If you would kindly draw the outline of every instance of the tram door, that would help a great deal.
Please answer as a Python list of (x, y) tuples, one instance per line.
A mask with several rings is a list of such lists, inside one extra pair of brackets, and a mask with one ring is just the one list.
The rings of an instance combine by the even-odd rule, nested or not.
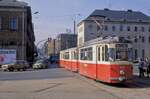
[(96, 60), (96, 79), (99, 80), (105, 81), (107, 79), (106, 74), (107, 76), (107, 65), (106, 67), (105, 63), (107, 60), (107, 55), (106, 54), (108, 49), (107, 45), (99, 45), (101, 46), (97, 46), (96, 49), (96, 57), (97, 55)]
[(96, 63), (99, 63), (103, 61), (107, 61), (107, 54), (106, 56), (108, 49), (107, 45), (99, 45), (101, 46), (97, 46), (96, 49)]
[(97, 46), (96, 49), (96, 63), (100, 62), (101, 60), (101, 46)]

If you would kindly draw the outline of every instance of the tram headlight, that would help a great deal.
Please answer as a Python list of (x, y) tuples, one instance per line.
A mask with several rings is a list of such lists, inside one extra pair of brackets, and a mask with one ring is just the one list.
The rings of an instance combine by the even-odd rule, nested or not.
[(123, 75), (125, 74), (125, 71), (124, 70), (120, 70), (120, 74)]
[(119, 81), (123, 81), (127, 78), (124, 77), (119, 77)]

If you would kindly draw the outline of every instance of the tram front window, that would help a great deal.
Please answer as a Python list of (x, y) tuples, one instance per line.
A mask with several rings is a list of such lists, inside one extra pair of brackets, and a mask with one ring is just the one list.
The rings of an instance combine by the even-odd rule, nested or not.
[(108, 51), (108, 57), (109, 61), (114, 61), (115, 59), (115, 49), (113, 48), (109, 48)]
[(116, 54), (116, 60), (124, 61), (128, 61), (127, 51), (117, 51)]
[(117, 44), (116, 47), (116, 60), (123, 61), (128, 61), (128, 45), (126, 44)]

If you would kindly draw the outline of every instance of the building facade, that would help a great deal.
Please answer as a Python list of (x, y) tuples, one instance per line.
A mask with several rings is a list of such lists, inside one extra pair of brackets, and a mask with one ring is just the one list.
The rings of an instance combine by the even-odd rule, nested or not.
[(117, 36), (129, 39), (133, 42), (133, 56), (135, 60), (139, 58), (144, 58), (149, 57), (150, 59), (150, 17), (141, 12), (137, 11), (127, 10), (129, 11), (117, 11), (106, 9), (102, 10), (96, 10), (89, 16), (78, 24), (78, 46), (82, 46), (84, 43), (85, 42), (98, 37), (113, 36)]
[(35, 48), (34, 41), (35, 41), (34, 30), (32, 22), (32, 18), (31, 9), (28, 5), (27, 3), (15, 0), (0, 0), (0, 49), (15, 50), (16, 50), (16, 59), (18, 60), (22, 60), (33, 61), (34, 57)]
[(73, 34), (64, 33), (60, 34), (56, 37), (55, 46), (55, 53), (58, 54), (59, 54), (60, 51), (63, 50), (74, 47), (78, 46), (77, 45), (77, 34)]
[(56, 39), (48, 38), (48, 44), (47, 42), (48, 46), (47, 44), (48, 48), (47, 47), (48, 53), (47, 51), (48, 56), (50, 56), (56, 54), (55, 49), (55, 43)]

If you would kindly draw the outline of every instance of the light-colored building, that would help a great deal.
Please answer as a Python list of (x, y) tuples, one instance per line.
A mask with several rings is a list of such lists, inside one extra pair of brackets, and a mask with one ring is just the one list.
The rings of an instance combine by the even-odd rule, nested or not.
[(60, 51), (63, 50), (74, 47), (78, 46), (77, 45), (77, 34), (61, 33), (63, 34), (59, 34), (56, 38), (55, 45), (55, 50), (56, 54), (59, 54)]
[(117, 36), (125, 38), (127, 38), (133, 41), (133, 56), (135, 60), (138, 58), (144, 58), (149, 57), (150, 59), (150, 17), (141, 12), (137, 11), (128, 10), (126, 11), (121, 11), (105, 9), (103, 10), (96, 10), (84, 20), (79, 23), (78, 26), (78, 46), (82, 46), (84, 43), (85, 42), (98, 37), (111, 36)]
[(47, 45), (48, 43), (47, 47), (48, 45), (48, 53), (47, 51), (48, 56), (50, 56), (56, 54), (55, 51), (55, 41), (56, 39), (49, 38), (48, 41)]
[(32, 15), (30, 6), (28, 6), (28, 4), (24, 2), (15, 0), (0, 0), (0, 49), (7, 50), (15, 50), (16, 52), (16, 59), (19, 60), (24, 60), (33, 61), (34, 57), (35, 48), (34, 41), (35, 41), (34, 30), (32, 22)]

